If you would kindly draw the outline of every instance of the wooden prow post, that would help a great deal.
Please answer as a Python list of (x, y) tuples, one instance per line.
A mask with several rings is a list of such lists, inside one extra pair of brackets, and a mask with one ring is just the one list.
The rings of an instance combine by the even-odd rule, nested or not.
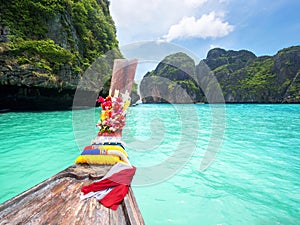
[(124, 93), (128, 92), (129, 95), (131, 92), (134, 80), (135, 73), (138, 61), (137, 59), (115, 59), (113, 68), (112, 77), (111, 81), (109, 94), (110, 96), (114, 96), (115, 94), (116, 89), (118, 93), (126, 94)]

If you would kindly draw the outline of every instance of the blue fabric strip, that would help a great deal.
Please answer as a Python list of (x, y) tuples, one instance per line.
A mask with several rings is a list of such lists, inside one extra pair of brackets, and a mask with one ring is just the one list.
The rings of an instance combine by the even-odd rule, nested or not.
[(93, 149), (89, 150), (85, 150), (80, 154), (83, 155), (99, 155), (100, 154), (100, 150), (98, 149)]

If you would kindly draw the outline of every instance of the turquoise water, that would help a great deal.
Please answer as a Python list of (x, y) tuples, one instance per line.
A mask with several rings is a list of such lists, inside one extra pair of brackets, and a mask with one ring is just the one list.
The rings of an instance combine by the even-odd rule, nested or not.
[[(200, 163), (207, 148), (211, 145), (210, 140), (215, 126), (213, 109), (208, 105), (141, 105), (130, 108), (124, 134), (131, 163), (138, 167), (133, 183), (133, 188), (146, 224), (234, 224), (300, 224), (300, 105), (226, 105), (224, 124), (217, 124), (217, 128), (224, 128), (224, 137), (222, 132), (217, 133), (223, 140), (216, 158), (210, 167), (204, 172), (200, 172)], [(10, 113), (0, 114), (0, 154), (1, 158), (0, 175), (1, 192), (0, 203), (23, 191), (72, 164), (83, 144), (89, 145), (89, 137), (83, 134), (78, 135), (78, 126), (74, 127), (71, 110), (62, 112), (22, 113)], [(96, 114), (93, 110), (77, 112), (83, 114), (81, 122), (83, 131), (87, 114)], [(182, 155), (181, 160), (170, 157), (177, 152)]]

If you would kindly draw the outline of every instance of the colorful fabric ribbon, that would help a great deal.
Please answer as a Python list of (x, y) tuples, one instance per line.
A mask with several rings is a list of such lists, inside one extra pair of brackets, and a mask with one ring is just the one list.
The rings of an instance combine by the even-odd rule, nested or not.
[[(123, 163), (118, 163), (114, 165), (102, 179), (91, 184), (83, 187), (81, 189), (82, 194), (81, 199), (85, 199), (91, 197), (101, 196), (100, 203), (106, 207), (115, 210), (119, 207), (118, 206), (123, 200), (127, 193), (132, 180), (134, 175), (136, 171), (136, 168)], [(103, 194), (103, 191), (108, 193)]]

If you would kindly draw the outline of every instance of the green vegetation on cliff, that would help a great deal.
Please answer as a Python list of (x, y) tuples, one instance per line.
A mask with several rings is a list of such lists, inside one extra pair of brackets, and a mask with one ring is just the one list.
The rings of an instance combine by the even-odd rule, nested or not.
[(48, 72), (58, 73), (61, 66), (65, 65), (69, 63), (71, 65), (75, 63), (75, 56), (69, 51), (54, 43), (54, 41), (48, 39), (46, 40), (28, 40), (17, 42), (12, 42), (10, 45), (10, 49), (9, 53), (15, 56), (16, 63), (23, 64), (27, 64), (34, 65), (41, 69), (45, 69)]
[[(40, 0), (8, 0), (1, 3), (0, 25), (8, 26), (9, 30), (9, 40), (13, 42), (19, 42), (23, 40), (36, 40), (47, 39), (52, 36), (50, 27), (53, 23), (58, 22), (56, 28), (65, 32), (67, 44), (65, 47), (75, 54), (78, 50), (79, 55), (85, 60), (90, 63), (102, 54), (114, 48), (118, 48), (118, 42), (115, 35), (116, 30), (108, 9), (109, 3), (107, 0)], [(55, 43), (59, 45), (63, 45), (63, 43)]]
[[(210, 50), (219, 53), (212, 56), (209, 51), (208, 56), (204, 61), (212, 71), (220, 83), (223, 93), (226, 102), (269, 103), (294, 102), (300, 102), (300, 91), (296, 83), (300, 81), (298, 75), (300, 72), (300, 46), (294, 46), (280, 50), (275, 56), (267, 56), (257, 57), (252, 53), (245, 51), (227, 51), (219, 49)], [(233, 60), (232, 55), (236, 56), (236, 60)]]
[[(141, 84), (141, 95), (146, 97), (143, 102), (160, 102), (161, 100), (148, 97), (152, 95), (167, 96), (168, 102), (181, 103), (185, 101), (177, 96), (176, 85), (180, 85), (190, 97), (192, 99), (197, 102), (207, 100), (203, 93), (213, 93), (212, 86), (215, 81), (209, 78), (213, 75), (217, 80), (222, 90), (225, 102), (230, 103), (282, 103), (286, 102), (291, 103), (300, 102), (300, 46), (294, 46), (280, 50), (275, 56), (267, 56), (257, 57), (252, 52), (245, 50), (235, 51), (231, 50), (227, 51), (223, 49), (216, 48), (209, 51), (206, 59), (202, 60), (199, 64), (195, 66), (193, 60), (183, 53), (178, 53), (168, 56), (159, 64), (155, 70), (147, 73), (144, 78)], [(168, 88), (164, 87), (160, 78), (165, 78), (169, 80)], [(151, 85), (156, 87), (153, 89), (149, 88)]]
[[(8, 30), (6, 37), (8, 41), (4, 42), (0, 42), (1, 66), (22, 66), (36, 66), (43, 71), (36, 71), (39, 73), (47, 73), (51, 77), (55, 76), (57, 80), (63, 81), (72, 79), (74, 84), (87, 68), (100, 56), (113, 49), (117, 49), (118, 45), (114, 23), (109, 12), (109, 2), (106, 0), (8, 0), (1, 3), (0, 26)], [(120, 58), (121, 54), (116, 50), (114, 56)]]
[[(116, 38), (116, 29), (109, 11), (109, 0), (103, 0), (1, 0), (0, 15), (0, 83), (1, 90), (0, 95), (0, 108), (17, 108), (23, 101), (34, 102), (34, 109), (39, 109), (41, 98), (46, 97), (48, 101), (53, 100), (52, 109), (56, 108), (55, 102), (61, 101), (62, 108), (69, 108), (72, 104), (73, 97), (79, 81), (95, 61), (99, 63), (94, 73), (87, 73), (93, 85), (86, 83), (83, 87), (84, 91), (100, 92), (104, 95), (108, 93), (109, 80), (112, 72), (113, 58), (123, 58), (118, 48), (118, 42)], [(24, 108), (28, 107), (23, 103)]]

